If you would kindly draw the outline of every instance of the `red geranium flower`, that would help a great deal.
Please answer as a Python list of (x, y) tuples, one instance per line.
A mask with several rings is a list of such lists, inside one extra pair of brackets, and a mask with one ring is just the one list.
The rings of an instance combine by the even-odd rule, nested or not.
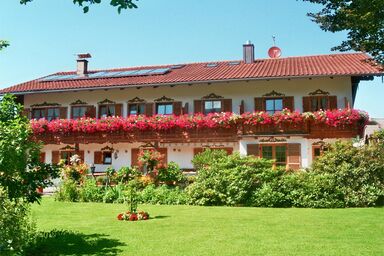
[(130, 221), (137, 221), (138, 219), (137, 214), (136, 213), (132, 213), (129, 218)]
[(123, 220), (123, 215), (121, 212), (119, 215), (118, 213), (117, 219), (119, 220)]

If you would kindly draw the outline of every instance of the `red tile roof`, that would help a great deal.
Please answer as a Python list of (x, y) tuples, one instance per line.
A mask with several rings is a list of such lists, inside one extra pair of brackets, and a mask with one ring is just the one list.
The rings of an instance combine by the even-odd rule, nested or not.
[[(42, 91), (71, 90), (90, 88), (123, 87), (151, 85), (191, 83), (236, 80), (269, 79), (304, 77), (331, 76), (361, 76), (384, 75), (382, 67), (375, 65), (368, 61), (370, 56), (362, 53), (348, 53), (346, 54), (339, 54), (295, 57), (291, 57), (276, 59), (259, 59), (251, 64), (246, 64), (242, 61), (237, 65), (230, 65), (230, 61), (224, 61), (216, 62), (218, 65), (214, 67), (207, 67), (207, 63), (191, 63), (162, 75), (97, 78), (95, 79), (85, 78), (61, 81), (40, 81), (41, 78), (0, 90), (0, 94), (10, 92), (17, 93), (30, 93)], [(153, 66), (113, 69), (107, 71), (126, 71), (139, 69), (162, 68), (170, 67), (173, 65), (164, 65), (162, 66)], [(59, 72), (58, 74), (75, 74), (75, 72)]]

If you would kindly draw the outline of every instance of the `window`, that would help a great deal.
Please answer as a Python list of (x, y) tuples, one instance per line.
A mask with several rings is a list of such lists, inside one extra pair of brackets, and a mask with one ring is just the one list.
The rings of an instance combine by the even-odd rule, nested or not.
[(220, 100), (208, 100), (204, 101), (204, 114), (214, 113), (218, 113), (222, 112), (222, 101)]
[(141, 115), (145, 114), (145, 104), (129, 104), (128, 107), (128, 113), (129, 117), (131, 115)]
[(328, 96), (313, 96), (315, 97), (311, 97), (311, 111), (313, 111), (324, 110), (329, 109), (329, 105)]
[(312, 148), (312, 157), (313, 159), (311, 160), (314, 160), (323, 155), (328, 149), (326, 146), (322, 145), (313, 145)]
[(270, 98), (265, 100), (266, 112), (268, 112), (270, 114), (274, 114), (276, 112), (282, 111), (283, 109), (283, 99), (281, 98)]
[(39, 109), (33, 109), (32, 112), (32, 118), (34, 119), (38, 119), (45, 118), (49, 121), (56, 119), (59, 119), (60, 115), (60, 109), (58, 108), (41, 108)]
[(74, 106), (76, 107), (72, 107), (72, 118), (75, 119), (81, 118), (86, 116), (87, 107), (85, 106)]
[(99, 109), (100, 111), (100, 112), (99, 116), (102, 117), (106, 117), (115, 116), (115, 105), (100, 105)]
[(160, 115), (169, 115), (173, 114), (173, 103), (158, 103), (156, 107), (156, 113)]
[(32, 112), (32, 119), (38, 119), (45, 118), (45, 110), (43, 109), (33, 109)]
[(108, 165), (112, 164), (112, 152), (110, 151), (105, 151), (107, 152), (103, 152), (103, 164), (108, 164)]
[(70, 163), (70, 158), (76, 153), (73, 151), (61, 151), (60, 154), (61, 160), (64, 160), (65, 165), (71, 164)]
[(261, 156), (263, 158), (271, 160), (275, 160), (275, 166), (283, 166), (283, 167), (287, 165), (287, 149), (286, 145), (262, 145)]

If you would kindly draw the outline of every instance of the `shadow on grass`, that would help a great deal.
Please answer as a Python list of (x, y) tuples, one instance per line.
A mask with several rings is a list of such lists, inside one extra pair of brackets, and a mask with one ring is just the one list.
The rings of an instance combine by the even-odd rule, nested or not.
[(26, 255), (100, 255), (116, 255), (123, 251), (117, 248), (117, 247), (126, 245), (125, 244), (116, 239), (111, 239), (107, 238), (107, 235), (97, 234), (85, 234), (64, 230), (53, 230), (49, 232), (40, 232), (37, 237), (36, 242), (26, 249)]
[[(168, 218), (171, 216), (167, 216), (157, 215), (159, 216), (154, 216), (153, 219), (161, 219)], [(150, 217), (150, 219), (151, 219), (151, 218)]]

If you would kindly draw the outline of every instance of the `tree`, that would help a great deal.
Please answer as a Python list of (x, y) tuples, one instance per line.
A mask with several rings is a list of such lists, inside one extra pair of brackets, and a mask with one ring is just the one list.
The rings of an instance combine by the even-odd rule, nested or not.
[[(139, 0), (110, 0), (110, 5), (116, 7), (119, 13), (124, 9), (131, 9), (139, 7), (133, 2)], [(80, 7), (84, 7), (83, 8), (84, 13), (87, 13), (89, 10), (90, 6), (96, 4), (100, 4), (101, 2), (101, 0), (71, 0), (74, 4), (78, 4)], [(31, 2), (34, 0), (20, 0), (20, 3), (23, 4), (28, 4), (26, 3)]]
[(0, 50), (3, 50), (1, 49), (8, 47), (6, 46), (10, 46), (9, 45), (8, 41), (2, 40), (0, 40)]
[(347, 40), (343, 41), (340, 45), (332, 48), (332, 50), (348, 51), (349, 50), (361, 51), (369, 53), (378, 63), (384, 64), (384, 0), (302, 0), (324, 5), (323, 9), (319, 12), (315, 13), (309, 13), (308, 16), (312, 18), (313, 21), (319, 24), (322, 30), (333, 32), (348, 31), (348, 35)]
[(54, 166), (40, 162), (40, 153), (41, 145), (31, 139), (32, 133), (28, 119), (20, 114), (24, 108), (19, 104), (15, 103), (14, 96), (7, 93), (0, 102), (0, 189), (4, 188), (9, 199), (14, 200), (24, 199), (31, 203), (39, 200), (40, 196), (36, 189), (40, 187), (45, 187), (51, 184), (51, 178), (58, 178), (58, 169)]

